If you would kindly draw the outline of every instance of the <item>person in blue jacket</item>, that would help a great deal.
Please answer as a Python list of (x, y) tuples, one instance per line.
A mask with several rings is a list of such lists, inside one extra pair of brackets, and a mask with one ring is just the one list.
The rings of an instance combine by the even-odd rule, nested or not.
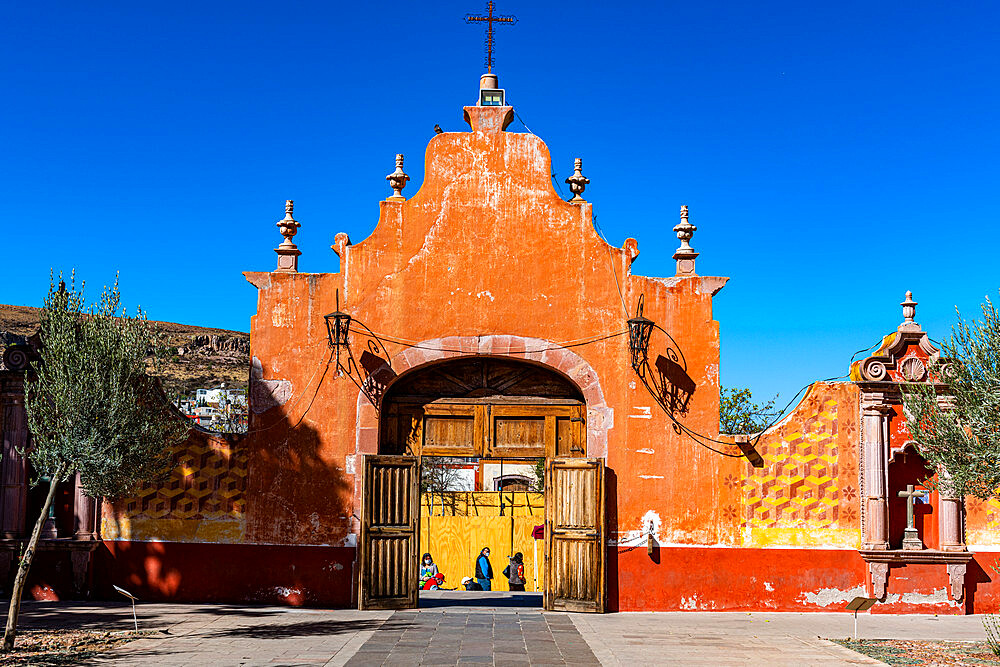
[(491, 564), (489, 560), (490, 551), (488, 547), (482, 549), (476, 561), (475, 576), (483, 591), (491, 591), (491, 582), (493, 575)]

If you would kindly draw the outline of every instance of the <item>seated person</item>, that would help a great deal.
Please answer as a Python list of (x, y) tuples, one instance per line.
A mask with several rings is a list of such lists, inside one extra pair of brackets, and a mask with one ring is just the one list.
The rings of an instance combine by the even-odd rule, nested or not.
[(434, 562), (430, 553), (423, 554), (420, 569), (419, 584), (422, 588), (427, 581), (438, 574), (438, 570), (437, 566)]
[(481, 591), (483, 590), (480, 584), (470, 577), (464, 577), (461, 583), (467, 591)]
[(443, 574), (439, 573), (425, 580), (422, 586), (422, 590), (439, 590), (444, 583), (445, 577)]

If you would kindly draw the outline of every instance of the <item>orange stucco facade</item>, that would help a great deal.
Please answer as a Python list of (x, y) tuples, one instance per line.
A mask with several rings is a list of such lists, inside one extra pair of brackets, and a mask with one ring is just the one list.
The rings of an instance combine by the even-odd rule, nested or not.
[[(642, 277), (630, 271), (640, 247), (633, 238), (617, 249), (595, 232), (591, 202), (562, 200), (552, 186), (549, 150), (537, 135), (509, 132), (510, 107), (466, 107), (470, 131), (440, 133), (429, 142), (425, 158), (425, 180), (411, 197), (381, 201), (378, 225), (369, 237), (356, 243), (337, 233), (332, 249), (341, 259), (337, 274), (289, 270), (245, 274), (260, 295), (252, 324), (251, 415), (249, 435), (226, 439), (197, 432), (178, 449), (178, 468), (169, 484), (145, 488), (138, 497), (103, 506), (100, 577), (155, 599), (220, 599), (348, 606), (355, 603), (361, 456), (379, 452), (378, 408), (359, 388), (367, 373), (359, 366), (348, 376), (337, 366), (323, 317), (338, 307), (353, 316), (352, 351), (370, 350), (396, 379), (444, 359), (473, 356), (521, 359), (548, 367), (574, 383), (586, 401), (586, 456), (606, 460), (607, 599), (610, 610), (718, 609), (839, 610), (853, 597), (872, 590), (863, 548), (862, 392), (857, 382), (817, 383), (786, 418), (751, 443), (763, 463), (753, 467), (731, 437), (719, 435), (719, 323), (713, 318), (712, 299), (728, 279), (696, 275), (692, 260), (668, 277)], [(987, 583), (965, 585), (963, 600), (956, 600), (942, 566), (912, 564), (909, 577), (891, 577), (883, 610), (961, 613), (994, 605)], [(645, 316), (660, 326), (649, 342), (650, 364), (662, 357), (674, 361), (668, 373), (643, 380), (633, 368), (626, 323), (642, 297)], [(1000, 509), (985, 505), (970, 512), (969, 532), (979, 544), (998, 545)], [(672, 221), (677, 207), (652, 202), (650, 216)], [(303, 233), (334, 233), (311, 224)], [(206, 558), (213, 562), (213, 578), (204, 576)], [(667, 234), (647, 242), (674, 242)]]

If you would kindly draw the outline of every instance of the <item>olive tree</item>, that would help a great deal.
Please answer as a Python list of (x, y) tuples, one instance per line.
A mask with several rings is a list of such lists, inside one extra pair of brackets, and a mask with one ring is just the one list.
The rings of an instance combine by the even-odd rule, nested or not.
[(31, 438), (25, 454), (40, 482), (47, 479), (48, 491), (16, 573), (3, 643), (3, 651), (13, 649), (22, 594), (43, 527), (59, 483), (80, 473), (83, 490), (92, 497), (117, 497), (132, 491), (139, 482), (158, 479), (170, 470), (170, 445), (181, 438), (187, 427), (169, 408), (155, 379), (147, 373), (150, 353), (157, 360), (158, 337), (139, 308), (133, 317), (122, 310), (117, 280), (111, 288), (104, 288), (99, 303), (85, 310), (82, 283), (78, 291), (72, 276), (68, 289), (60, 274), (58, 285), (52, 280), (41, 314), (40, 333), (41, 342), (40, 359), (26, 375), (26, 407)]
[(944, 473), (929, 483), (937, 486), (946, 485), (948, 492), (958, 497), (970, 495), (985, 499), (996, 497), (1000, 488), (1000, 316), (988, 297), (981, 307), (982, 319), (965, 320), (960, 313), (948, 339), (942, 342), (940, 359), (930, 365), (930, 376), (936, 383), (907, 384), (903, 386), (903, 403), (909, 430), (917, 447), (932, 468)]

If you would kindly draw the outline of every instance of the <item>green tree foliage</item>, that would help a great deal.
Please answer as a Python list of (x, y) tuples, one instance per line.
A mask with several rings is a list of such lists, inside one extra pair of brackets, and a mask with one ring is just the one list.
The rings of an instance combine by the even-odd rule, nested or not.
[(747, 388), (732, 388), (720, 387), (720, 433), (743, 435), (758, 433), (765, 429), (776, 415), (774, 404), (777, 396), (760, 404), (754, 403), (751, 390)]
[(545, 490), (545, 459), (541, 458), (535, 460), (532, 472), (533, 482), (533, 491), (542, 492)]
[(5, 651), (13, 648), (21, 596), (42, 529), (58, 484), (79, 473), (85, 492), (92, 497), (117, 497), (132, 491), (140, 482), (158, 479), (169, 471), (171, 461), (169, 446), (181, 438), (188, 427), (168, 406), (156, 381), (147, 374), (147, 358), (151, 350), (157, 358), (157, 336), (140, 309), (131, 317), (122, 310), (117, 282), (102, 292), (100, 303), (84, 312), (83, 285), (77, 290), (73, 277), (68, 289), (60, 276), (59, 284), (51, 283), (41, 316), (41, 361), (34, 365), (26, 380), (26, 405), (31, 441), (26, 454), (39, 478), (49, 478), (49, 490), (19, 566), (12, 593), (3, 647)]
[(946, 474), (928, 482), (958, 496), (972, 495), (984, 499), (997, 496), (1000, 485), (1000, 316), (988, 297), (982, 307), (982, 320), (965, 320), (958, 312), (958, 323), (952, 327), (952, 335), (942, 343), (941, 358), (930, 365), (930, 376), (940, 384), (908, 384), (903, 386), (903, 402), (909, 430), (920, 452), (932, 469), (943, 470)]

